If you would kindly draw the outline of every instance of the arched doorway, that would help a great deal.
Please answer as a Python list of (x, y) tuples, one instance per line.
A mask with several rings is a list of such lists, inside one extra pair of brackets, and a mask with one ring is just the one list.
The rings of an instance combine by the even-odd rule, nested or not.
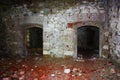
[(99, 28), (95, 26), (87, 26), (89, 25), (85, 26), (79, 27), (77, 29), (77, 56), (81, 56), (82, 54), (83, 58), (85, 58), (99, 57)]
[(27, 31), (26, 36), (26, 45), (27, 49), (29, 52), (29, 53), (33, 54), (37, 53), (35, 54), (43, 55), (43, 29), (42, 28), (34, 27), (30, 27), (32, 28), (27, 28), (26, 33)]

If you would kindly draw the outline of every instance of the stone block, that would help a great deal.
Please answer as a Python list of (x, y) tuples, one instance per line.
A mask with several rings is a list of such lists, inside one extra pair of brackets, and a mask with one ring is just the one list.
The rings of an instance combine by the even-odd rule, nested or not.
[(74, 52), (75, 51), (64, 51), (64, 55), (67, 56), (73, 56)]
[(49, 50), (50, 48), (50, 43), (48, 42), (44, 43), (43, 42), (44, 48), (44, 50)]
[(50, 52), (46, 50), (43, 50), (43, 55), (50, 55)]

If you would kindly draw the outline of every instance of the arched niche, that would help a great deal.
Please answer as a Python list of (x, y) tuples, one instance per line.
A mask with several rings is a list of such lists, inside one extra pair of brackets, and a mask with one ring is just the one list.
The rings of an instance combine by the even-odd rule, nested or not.
[(87, 58), (98, 57), (99, 55), (99, 27), (89, 25), (85, 25), (85, 26), (78, 27), (77, 30), (77, 56), (80, 57), (82, 55), (83, 58)]
[(69, 23), (67, 24), (67, 28), (70, 28), (74, 30), (74, 35), (75, 33), (74, 40), (74, 52), (73, 57), (77, 57), (77, 50), (78, 52), (77, 47), (77, 29), (83, 26), (88, 26), (86, 25), (95, 26), (99, 28), (99, 57), (102, 57), (102, 53), (103, 39), (103, 34), (104, 36), (103, 31), (104, 23), (102, 22), (88, 21), (84, 22), (82, 21), (80, 22), (75, 22)]
[(25, 24), (21, 25), (21, 31), (23, 38), (23, 42), (22, 40), (24, 48), (24, 53), (27, 53), (33, 55), (37, 54), (42, 55), (43, 55), (43, 25), (37, 24)]

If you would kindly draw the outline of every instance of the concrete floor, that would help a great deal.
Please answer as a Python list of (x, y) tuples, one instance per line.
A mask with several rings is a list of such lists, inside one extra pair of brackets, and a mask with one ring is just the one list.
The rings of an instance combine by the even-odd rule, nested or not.
[(8, 59), (2, 58), (1, 57), (0, 64), (0, 80), (120, 80), (120, 70), (108, 60), (106, 59), (93, 58), (89, 59), (82, 59), (78, 58), (74, 59), (68, 57), (63, 59), (64, 58), (53, 58), (37, 56), (30, 56), (23, 59), (14, 59), (6, 58)]

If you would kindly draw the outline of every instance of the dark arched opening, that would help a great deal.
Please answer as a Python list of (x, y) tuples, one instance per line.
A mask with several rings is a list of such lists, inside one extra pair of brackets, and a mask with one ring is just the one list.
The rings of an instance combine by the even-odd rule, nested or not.
[(97, 57), (99, 56), (99, 28), (95, 26), (81, 26), (83, 27), (79, 27), (77, 30), (77, 52), (78, 54), (76, 55), (81, 56), (84, 58), (88, 58)]
[(26, 46), (30, 54), (31, 52), (33, 54), (34, 53), (38, 54), (43, 55), (43, 29), (41, 28), (35, 27), (31, 27), (33, 28), (28, 28), (27, 31), (26, 39), (27, 43)]

